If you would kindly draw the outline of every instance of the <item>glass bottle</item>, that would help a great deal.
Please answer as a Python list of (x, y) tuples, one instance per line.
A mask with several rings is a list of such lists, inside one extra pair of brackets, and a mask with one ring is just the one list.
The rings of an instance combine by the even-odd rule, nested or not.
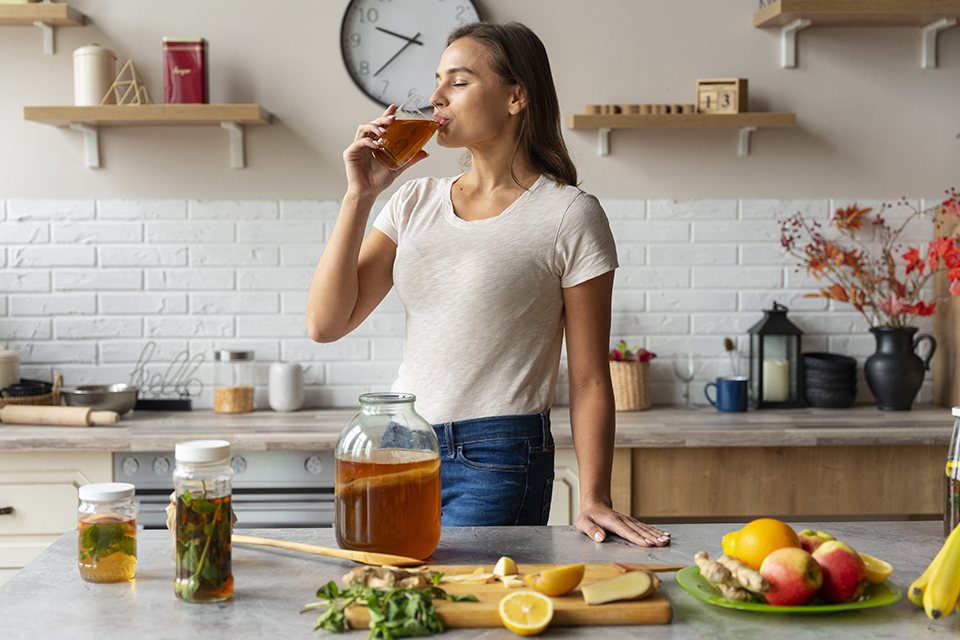
[(135, 486), (128, 483), (102, 483), (81, 486), (78, 492), (80, 503), (78, 510), (78, 566), (81, 576), (85, 581), (97, 583), (120, 582), (133, 579), (137, 563), (136, 552), (136, 507), (133, 501)]
[(353, 550), (385, 553), (425, 559), (437, 548), (440, 537), (441, 513), (440, 457), (439, 442), (430, 424), (414, 410), (415, 395), (402, 393), (373, 393), (360, 396), (361, 409), (340, 432), (335, 451), (335, 532), (339, 547)]
[(955, 419), (946, 463), (944, 481), (944, 537), (946, 538), (960, 522), (960, 407), (952, 407), (952, 414)]
[(215, 354), (214, 373), (215, 382), (214, 401), (214, 410), (218, 413), (239, 413), (252, 412), (254, 408), (255, 367), (253, 351), (217, 350)]
[(230, 465), (230, 443), (222, 440), (197, 440), (177, 444), (175, 448), (176, 465), (173, 475), (176, 497), (175, 531), (176, 539), (176, 568), (175, 593), (180, 600), (196, 602), (213, 602), (228, 599), (232, 595), (234, 582), (231, 563), (232, 512), (231, 507), (231, 487), (233, 471)]

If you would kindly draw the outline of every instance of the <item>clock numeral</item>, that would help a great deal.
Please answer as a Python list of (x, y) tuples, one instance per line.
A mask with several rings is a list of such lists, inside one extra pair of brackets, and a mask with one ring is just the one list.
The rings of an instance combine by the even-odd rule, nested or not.
[(466, 12), (467, 7), (463, 5), (457, 5), (456, 10), (456, 19), (461, 22), (465, 22), (464, 16), (465, 10)]
[(381, 90), (380, 94), (381, 98), (387, 91), (390, 81), (388, 80), (381, 80), (383, 84), (382, 90)]
[(359, 63), (358, 71), (360, 75), (370, 75), (370, 65), (368, 61), (364, 60)]
[(361, 37), (359, 33), (354, 32), (350, 35), (349, 39), (352, 46), (355, 47), (359, 46), (361, 43)]
[(359, 12), (360, 23), (365, 23), (367, 22), (372, 23), (377, 22), (379, 18), (379, 14), (378, 10), (374, 8), (370, 8), (365, 11), (362, 7), (356, 7)]

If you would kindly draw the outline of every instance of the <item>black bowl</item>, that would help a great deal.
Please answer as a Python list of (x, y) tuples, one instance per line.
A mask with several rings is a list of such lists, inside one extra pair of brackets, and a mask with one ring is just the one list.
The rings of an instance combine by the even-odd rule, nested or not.
[(829, 390), (813, 388), (806, 388), (804, 394), (806, 401), (809, 406), (823, 408), (847, 408), (853, 405), (857, 395), (856, 389), (851, 390), (845, 389), (835, 389)]
[(804, 365), (807, 370), (831, 371), (842, 370), (856, 370), (857, 364), (856, 360), (847, 356), (837, 354), (818, 352), (803, 353)]
[(47, 394), (51, 392), (53, 385), (46, 382), (33, 380), (21, 379), (20, 383), (9, 386), (0, 390), (0, 397), (27, 397)]

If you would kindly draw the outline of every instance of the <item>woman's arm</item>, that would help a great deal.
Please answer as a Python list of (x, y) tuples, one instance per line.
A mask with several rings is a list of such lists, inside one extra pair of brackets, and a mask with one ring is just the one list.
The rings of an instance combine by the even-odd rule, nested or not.
[(663, 546), (669, 544), (669, 534), (612, 510), (611, 479), (615, 429), (615, 410), (608, 355), (614, 271), (609, 272), (575, 286), (563, 289), (566, 345), (570, 394), (570, 419), (579, 470), (580, 501), (577, 525), (579, 530), (597, 541), (603, 541), (609, 531), (641, 546)]
[(306, 325), (309, 336), (317, 342), (332, 342), (350, 333), (376, 308), (392, 287), (392, 269), (397, 246), (383, 233), (374, 228), (365, 241), (363, 236), (368, 218), (377, 197), (405, 170), (428, 156), (422, 150), (400, 171), (388, 171), (373, 158), (372, 151), (378, 148), (377, 137), (393, 122), (395, 107), (390, 106), (378, 120), (359, 126), (354, 142), (343, 153), (348, 185), (335, 226), (319, 260), (308, 294)]

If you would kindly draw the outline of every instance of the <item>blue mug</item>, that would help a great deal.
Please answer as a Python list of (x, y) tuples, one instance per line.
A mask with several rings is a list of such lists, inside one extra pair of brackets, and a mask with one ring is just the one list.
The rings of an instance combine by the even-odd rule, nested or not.
[[(729, 412), (742, 412), (747, 411), (748, 403), (748, 378), (744, 375), (734, 377), (722, 377), (705, 385), (704, 392), (707, 400), (720, 411)], [(708, 391), (711, 386), (715, 388), (716, 400), (711, 399)]]

